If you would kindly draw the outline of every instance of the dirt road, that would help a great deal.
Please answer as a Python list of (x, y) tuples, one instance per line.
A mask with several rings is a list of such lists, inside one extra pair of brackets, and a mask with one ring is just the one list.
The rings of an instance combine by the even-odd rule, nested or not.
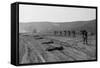
[[(37, 39), (37, 41), (34, 37), (30, 36), (20, 36), (19, 39), (19, 50), (20, 54), (19, 52), (20, 62), (21, 64), (26, 63), (38, 63), (53, 62), (57, 62), (66, 61), (70, 61), (85, 60), (91, 60), (96, 59), (95, 53), (96, 49), (95, 51), (95, 45), (93, 46), (89, 46), (81, 44), (83, 43), (78, 43), (74, 45), (73, 43), (73, 45), (67, 41), (65, 42), (58, 39), (53, 38), (49, 37), (45, 37), (42, 39)], [(50, 52), (46, 51), (46, 49), (51, 47), (55, 47), (56, 46), (63, 46), (64, 50), (58, 51), (60, 50), (55, 50)], [(50, 40), (53, 40), (54, 42), (54, 44), (42, 44), (43, 42), (48, 41)]]

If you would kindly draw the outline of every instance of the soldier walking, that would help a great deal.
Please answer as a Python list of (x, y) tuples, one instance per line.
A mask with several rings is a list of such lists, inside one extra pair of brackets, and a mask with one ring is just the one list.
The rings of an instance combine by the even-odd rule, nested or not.
[(69, 32), (71, 31), (68, 31), (68, 35), (69, 37), (71, 33)]
[(74, 31), (72, 31), (73, 37), (77, 36), (76, 35), (76, 32)]
[(86, 30), (82, 30), (81, 32), (82, 34), (83, 42), (84, 44), (88, 44), (88, 40), (87, 42), (88, 38), (88, 34)]

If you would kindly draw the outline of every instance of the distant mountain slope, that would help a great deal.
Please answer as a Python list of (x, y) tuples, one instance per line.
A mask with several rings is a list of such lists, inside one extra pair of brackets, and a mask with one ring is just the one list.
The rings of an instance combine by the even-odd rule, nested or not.
[(96, 33), (96, 20), (91, 20), (93, 21), (90, 21), (86, 24), (83, 25), (76, 28), (78, 30), (83, 30), (84, 29), (90, 32)]
[(19, 32), (32, 32), (35, 28), (37, 31), (38, 32), (47, 32), (57, 30), (57, 31), (64, 30), (76, 30), (77, 31), (85, 29), (85, 30), (95, 33), (96, 29), (96, 20), (92, 20), (90, 21), (81, 21), (67, 22), (59, 22), (61, 23), (56, 22), (52, 23), (54, 22), (33, 22), (23, 23), (19, 23)]
[(56, 26), (54, 25), (50, 22), (29, 22), (27, 23), (19, 23), (19, 32), (32, 32), (34, 29), (38, 31), (36, 32), (42, 32), (47, 31), (53, 28), (54, 27)]
[(55, 29), (56, 30), (76, 30), (77, 31), (85, 29), (85, 30), (95, 33), (96, 29), (96, 20), (93, 20), (89, 21), (80, 21), (70, 22), (58, 23), (59, 24), (60, 24), (59, 28)]

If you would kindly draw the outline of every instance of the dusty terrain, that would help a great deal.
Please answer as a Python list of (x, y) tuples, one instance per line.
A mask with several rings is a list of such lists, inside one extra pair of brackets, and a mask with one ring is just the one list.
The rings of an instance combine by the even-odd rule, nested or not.
[[(47, 36), (42, 36), (42, 39), (38, 39), (35, 37), (31, 35), (26, 35), (20, 34), (19, 37), (19, 59), (20, 63), (19, 61), (20, 64), (31, 63), (38, 63), (53, 62), (69, 61), (87, 60), (92, 60), (96, 59), (96, 40), (95, 36), (89, 36), (88, 40), (88, 44), (86, 45), (85, 43), (84, 45), (81, 37), (74, 37), (76, 38), (70, 37), (63, 37)], [(63, 46), (64, 49), (60, 51), (61, 50), (47, 51), (46, 50), (47, 48), (58, 47), (56, 46), (60, 47), (58, 46)], [(49, 41), (52, 40), (55, 42), (52, 44), (41, 44), (44, 42)]]

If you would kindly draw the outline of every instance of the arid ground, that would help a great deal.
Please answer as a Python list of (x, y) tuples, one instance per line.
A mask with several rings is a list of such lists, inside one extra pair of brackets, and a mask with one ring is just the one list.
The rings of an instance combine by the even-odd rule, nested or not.
[[(95, 60), (96, 58), (96, 39), (95, 35), (91, 36), (88, 37), (88, 44), (83, 44), (82, 38), (81, 36), (75, 37), (68, 37), (52, 36), (44, 36), (40, 35), (38, 36), (43, 38), (40, 38), (40, 39), (32, 35), (28, 35), (20, 34), (19, 37), (19, 62), (20, 64), (31, 63), (39, 63), (54, 62), (70, 61), (88, 60)], [(61, 50), (58, 50), (48, 51), (45, 49), (56, 47), (58, 47), (61, 46), (65, 49)], [(51, 40), (55, 43), (51, 44), (43, 44), (43, 42), (45, 42), (49, 41)]]

